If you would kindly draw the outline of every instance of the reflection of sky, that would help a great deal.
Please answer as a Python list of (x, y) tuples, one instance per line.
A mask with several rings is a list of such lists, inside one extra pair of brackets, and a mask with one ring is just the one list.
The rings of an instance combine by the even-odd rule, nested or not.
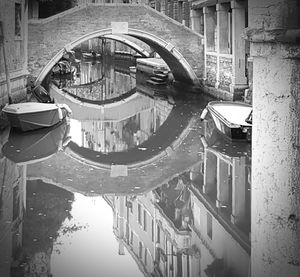
[(114, 276), (130, 277), (143, 276), (138, 267), (128, 252), (126, 250), (124, 255), (118, 255), (118, 243), (113, 233), (113, 212), (111, 208), (102, 197), (87, 197), (76, 193), (71, 212), (72, 219), (64, 221), (62, 228), (75, 225), (81, 227), (77, 231), (60, 235), (55, 243), (51, 258), (51, 269), (53, 276), (73, 277)]
[(73, 119), (70, 118), (70, 127), (71, 125), (70, 131), (70, 135), (72, 139), (72, 141), (79, 145), (82, 145), (81, 127), (81, 122), (77, 120)]

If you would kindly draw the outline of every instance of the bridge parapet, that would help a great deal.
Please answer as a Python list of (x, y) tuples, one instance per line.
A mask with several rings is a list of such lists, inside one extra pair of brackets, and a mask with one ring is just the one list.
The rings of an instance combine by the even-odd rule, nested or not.
[(29, 71), (41, 81), (45, 75), (47, 70), (49, 71), (53, 64), (58, 61), (63, 54), (64, 49), (74, 47), (83, 41), (95, 37), (103, 36), (112, 34), (116, 35), (111, 27), (113, 22), (126, 22), (129, 26), (122, 34), (134, 37), (146, 43), (159, 53), (162, 58), (166, 61), (172, 71), (175, 78), (177, 80), (198, 84), (203, 77), (204, 67), (204, 57), (203, 40), (202, 36), (174, 20), (145, 5), (129, 4), (86, 4), (88, 5), (79, 6), (54, 16), (45, 19), (29, 21), (29, 45), (28, 50), (29, 60)]

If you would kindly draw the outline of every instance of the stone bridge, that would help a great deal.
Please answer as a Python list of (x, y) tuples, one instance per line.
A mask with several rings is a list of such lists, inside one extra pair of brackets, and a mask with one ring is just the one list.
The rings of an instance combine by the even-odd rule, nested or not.
[(203, 37), (185, 26), (146, 5), (134, 4), (88, 4), (86, 5), (78, 6), (59, 14), (45, 19), (33, 20), (29, 21), (29, 27), (28, 64), (30, 73), (39, 79), (37, 81), (41, 82), (52, 67), (62, 56), (65, 52), (86, 40), (97, 37), (113, 37), (118, 36), (138, 39), (150, 46), (153, 49), (163, 58), (170, 68), (176, 80), (198, 85), (203, 78), (204, 70), (204, 54)]

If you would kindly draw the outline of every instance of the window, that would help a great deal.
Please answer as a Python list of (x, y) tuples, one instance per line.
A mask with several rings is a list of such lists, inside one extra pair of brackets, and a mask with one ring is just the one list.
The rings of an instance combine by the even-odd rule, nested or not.
[(21, 3), (15, 3), (15, 38), (21, 39), (22, 37), (22, 7)]

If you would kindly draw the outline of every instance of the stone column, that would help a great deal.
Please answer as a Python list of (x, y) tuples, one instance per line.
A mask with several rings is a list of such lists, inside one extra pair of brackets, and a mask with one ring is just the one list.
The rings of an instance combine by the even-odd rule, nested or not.
[(216, 81), (215, 88), (218, 88), (220, 84), (220, 54), (225, 52), (225, 49), (229, 48), (228, 47), (227, 42), (228, 44), (228, 8), (223, 4), (218, 4), (216, 5), (217, 19), (217, 41), (215, 42), (217, 47), (216, 46), (217, 52), (217, 66)]
[(214, 13), (215, 12), (214, 8), (209, 7), (205, 7), (203, 8), (204, 22), (204, 76), (203, 81), (205, 82), (207, 78), (207, 73), (206, 69), (207, 61), (206, 53), (210, 51), (214, 51), (214, 47), (213, 46), (215, 42), (214, 39), (215, 24)]
[(237, 158), (233, 160), (232, 181), (232, 207), (231, 222), (234, 224), (238, 224), (244, 221), (245, 216), (246, 212), (245, 199), (246, 201), (246, 183), (245, 168), (246, 164), (245, 162), (246, 158), (244, 157), (240, 157), (242, 158)]
[(243, 0), (238, 2), (236, 1), (231, 1), (232, 15), (232, 74), (232, 82), (230, 86), (230, 90), (233, 94), (237, 90), (241, 90), (247, 88), (247, 79), (245, 73), (245, 41), (242, 36), (245, 29), (245, 8)]
[(39, 15), (39, 2), (36, 0), (31, 0), (30, 2), (29, 0), (28, 6), (29, 4), (28, 18), (31, 19), (38, 19)]
[(201, 16), (199, 10), (191, 9), (190, 12), (191, 25), (191, 29), (198, 33), (201, 33)]
[(205, 44), (205, 48), (206, 52), (210, 51), (214, 51), (215, 39), (215, 29), (216, 25), (215, 18), (215, 8), (213, 7), (205, 7), (203, 8), (204, 18), (204, 30)]
[(218, 158), (217, 163), (217, 194), (216, 207), (219, 208), (226, 207), (228, 206), (229, 194), (229, 183), (228, 164), (224, 161)]
[(299, 41), (300, 33), (299, 12), (300, 8), (297, 1), (281, 0), (273, 0), (271, 5), (267, 5), (264, 1), (252, 0), (249, 4), (249, 28), (246, 33), (251, 43), (251, 54), (253, 58), (253, 116), (254, 120), (252, 138), (252, 221), (251, 231), (252, 235), (251, 272), (252, 276), (261, 277), (266, 276), (279, 277), (283, 276), (296, 277), (300, 276), (300, 139), (300, 56)]

